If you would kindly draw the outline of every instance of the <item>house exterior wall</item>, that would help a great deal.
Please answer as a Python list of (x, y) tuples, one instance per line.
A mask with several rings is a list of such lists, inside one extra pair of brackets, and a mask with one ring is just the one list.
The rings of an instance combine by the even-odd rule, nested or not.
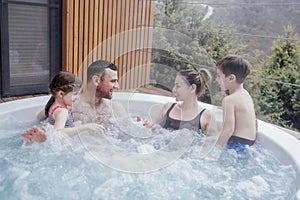
[(150, 75), (151, 46), (152, 40), (152, 35), (151, 31), (148, 27), (153, 26), (154, 12), (154, 1), (148, 0), (64, 0), (62, 6), (62, 70), (70, 71), (81, 77), (84, 82), (86, 81), (85, 72), (87, 68), (93, 61), (101, 59), (110, 61), (118, 66), (120, 89), (132, 89), (143, 85), (149, 83)]

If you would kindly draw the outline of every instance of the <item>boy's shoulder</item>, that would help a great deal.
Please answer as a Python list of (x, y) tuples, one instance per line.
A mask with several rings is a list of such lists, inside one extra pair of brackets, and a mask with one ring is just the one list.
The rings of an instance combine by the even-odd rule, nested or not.
[(239, 92), (235, 92), (233, 93), (228, 95), (223, 98), (222, 103), (226, 105), (227, 104), (233, 105), (241, 103), (241, 101), (244, 101), (246, 94), (247, 93), (241, 92), (243, 93)]
[(251, 97), (249, 93), (246, 89), (242, 89), (237, 91), (236, 91), (231, 94), (228, 95), (224, 98), (233, 99), (239, 99), (245, 97)]
[(223, 102), (230, 101), (235, 101), (235, 98), (236, 100), (238, 95), (236, 93), (232, 93), (232, 94), (227, 95), (223, 98)]
[(253, 107), (253, 100), (251, 96), (248, 92), (248, 91), (244, 89), (245, 90), (238, 91), (240, 92), (235, 92), (225, 97), (224, 97), (222, 102), (223, 106), (233, 106), (235, 108), (243, 108), (248, 107), (252, 105)]

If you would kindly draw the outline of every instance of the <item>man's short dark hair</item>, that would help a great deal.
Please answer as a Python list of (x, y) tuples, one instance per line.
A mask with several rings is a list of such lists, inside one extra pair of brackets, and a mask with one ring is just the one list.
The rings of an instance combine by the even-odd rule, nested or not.
[(95, 61), (88, 67), (87, 74), (87, 80), (88, 82), (91, 81), (92, 77), (95, 75), (96, 75), (100, 76), (101, 80), (103, 80), (105, 73), (105, 69), (109, 68), (110, 69), (114, 71), (118, 70), (117, 69), (117, 66), (110, 62), (103, 60), (97, 60), (99, 61)]

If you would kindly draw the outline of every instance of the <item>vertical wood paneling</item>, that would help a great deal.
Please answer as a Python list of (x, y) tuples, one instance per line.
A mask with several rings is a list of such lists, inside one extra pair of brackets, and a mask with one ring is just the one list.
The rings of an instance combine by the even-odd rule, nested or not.
[(112, 31), (113, 23), (113, 19), (112, 19), (114, 12), (113, 14), (112, 5), (113, 0), (109, 0), (108, 3), (108, 16), (107, 33), (107, 47), (106, 45), (107, 51), (106, 49), (107, 55), (106, 60), (110, 60), (111, 62), (111, 50), (112, 48), (111, 43)]
[[(122, 53), (124, 49), (124, 40), (125, 36), (124, 34), (120, 34), (119, 41), (119, 49), (118, 56), (117, 60), (119, 61), (118, 70), (120, 78), (121, 76), (120, 82), (120, 86), (124, 88), (125, 88), (124, 81), (122, 77), (124, 73), (123, 71), (124, 65), (124, 56), (121, 56)], [(119, 33), (124, 33), (125, 27), (125, 20), (124, 22), (125, 17), (124, 17), (126, 1), (119, 1), (120, 7), (120, 12), (118, 17), (120, 22), (120, 29)]]
[[(150, 25), (150, 27), (153, 27), (154, 23), (154, 7), (155, 2), (153, 1), (147, 1), (148, 5), (147, 4), (148, 17), (148, 21), (146, 21), (145, 25)], [(145, 79), (145, 83), (149, 83), (150, 81), (150, 77), (151, 53), (152, 53), (151, 48), (147, 48), (147, 59), (145, 63), (147, 65), (146, 70), (146, 71), (144, 74)], [(150, 30), (148, 27), (147, 32), (147, 38), (145, 41), (147, 42), (147, 46), (150, 47), (152, 43), (152, 30), (154, 29), (150, 28)]]
[[(84, 30), (85, 29), (81, 28), (79, 30), (79, 40), (78, 51), (79, 57), (78, 55), (79, 65), (77, 67), (77, 71), (74, 72), (77, 72), (82, 69), (82, 63), (84, 59)], [(79, 0), (79, 27), (83, 27), (84, 25), (84, 0)], [(84, 80), (83, 76), (82, 78), (81, 76), (82, 80)], [(75, 49), (74, 50), (75, 52)]]
[(92, 49), (93, 47), (93, 60), (97, 60), (98, 59), (97, 54), (98, 50), (97, 52), (98, 41), (99, 29), (102, 27), (99, 27), (99, 2), (98, 0), (94, 0), (94, 23), (93, 28), (94, 26), (93, 42)]
[[(132, 87), (133, 72), (131, 70), (132, 65), (131, 61), (132, 37), (132, 33), (133, 32), (129, 31), (127, 36), (128, 43), (127, 52), (127, 56), (126, 71), (129, 72), (128, 75), (129, 77), (127, 83), (125, 87), (128, 88), (132, 88), (133, 86)], [(133, 22), (134, 10), (134, 1), (136, 0), (131, 0), (133, 1), (127, 1), (127, 2), (130, 6), (129, 5), (129, 10), (128, 17), (129, 15), (128, 22), (128, 30), (132, 30)]]
[(100, 45), (103, 40), (103, 19), (104, 7), (104, 3), (103, 1), (99, 1), (99, 23), (98, 28), (99, 26), (99, 30), (98, 35), (99, 33), (98, 40), (98, 46), (97, 51), (98, 49), (97, 56), (98, 54), (97, 59), (101, 59), (102, 57), (101, 58), (102, 53), (102, 49), (101, 45)]
[(94, 6), (94, 0), (89, 0), (89, 22), (88, 29), (89, 27), (88, 40), (88, 52), (90, 56), (89, 55), (88, 64), (89, 66), (93, 61), (93, 54), (92, 50), (93, 50), (94, 28), (94, 15), (95, 11)]
[(122, 17), (121, 8), (122, 2), (117, 0), (115, 5), (116, 9), (116, 32), (117, 36), (115, 42), (115, 53), (114, 57), (116, 66), (120, 66), (121, 60), (119, 58), (120, 49), (122, 48), (121, 45), (120, 40), (121, 42), (121, 37), (119, 33), (121, 32), (121, 15)]
[[(131, 53), (131, 62), (130, 66), (132, 74), (131, 82), (130, 87), (133, 88), (137, 88), (138, 86), (138, 80), (137, 76), (139, 75), (137, 74), (138, 68), (138, 63), (135, 62), (135, 53), (137, 49), (136, 46), (136, 32), (138, 31), (133, 31), (132, 34), (132, 47), (133, 51), (129, 52)], [(131, 21), (133, 22), (132, 29), (135, 29), (137, 26), (138, 8), (138, 4), (139, 0), (135, 0), (133, 3), (133, 10), (132, 15), (133, 13), (133, 18)]]
[[(123, 50), (125, 53), (123, 57), (122, 74), (123, 77), (124, 77), (123, 75), (128, 75), (125, 73), (129, 70), (127, 70), (127, 65), (128, 55), (127, 53), (129, 49), (128, 48), (128, 38), (129, 32), (128, 34), (129, 26), (129, 14), (127, 14), (123, 17), (125, 17), (124, 26), (124, 37)], [(130, 77), (126, 76), (129, 78), (123, 78), (122, 79), (121, 86), (124, 88), (128, 88), (129, 83), (130, 81)], [(124, 7), (125, 9), (125, 13), (130, 13), (130, 0), (126, 0), (124, 1), (125, 3)]]
[[(145, 64), (145, 59), (144, 61), (145, 56), (144, 56), (146, 52), (147, 48), (142, 48), (145, 47), (147, 43), (145, 41), (145, 29), (146, 29), (144, 25), (147, 23), (145, 23), (147, 6), (147, 1), (142, 1), (142, 11), (141, 28), (141, 43), (142, 47), (140, 53), (140, 62)], [(143, 68), (141, 74), (142, 74), (141, 77), (142, 78), (141, 80), (143, 84), (145, 81), (145, 75), (146, 71), (145, 68)]]
[[(73, 49), (78, 49), (79, 47), (79, 1), (77, 1), (75, 0), (74, 3), (74, 26), (73, 40), (74, 46), (73, 44)], [(68, 67), (72, 67), (72, 71), (77, 71), (78, 69), (79, 54), (78, 56), (79, 51), (74, 51), (73, 56), (74, 54), (73, 61), (73, 65)]]
[(66, 32), (62, 34), (64, 35), (61, 37), (65, 39), (62, 41), (63, 49), (63, 53), (62, 53), (64, 57), (63, 58), (62, 64), (65, 64), (65, 66), (63, 66), (64, 70), (68, 71), (72, 71), (73, 62), (73, 50), (72, 52), (73, 46), (73, 18), (74, 20), (73, 13), (73, 0), (68, 0), (70, 1), (62, 1), (64, 2), (62, 6), (64, 7), (63, 13), (65, 13), (65, 15), (63, 15), (63, 26), (67, 28), (65, 29), (63, 28), (62, 30)]
[(144, 1), (138, 1), (138, 11), (139, 9), (137, 24), (138, 31), (137, 32), (137, 44), (136, 59), (136, 63), (138, 63), (140, 67), (139, 68), (137, 72), (137, 81), (139, 86), (140, 86), (146, 83), (143, 82), (143, 71), (144, 65), (141, 55), (142, 57), (143, 47), (142, 35), (143, 21), (143, 9)]
[[(103, 0), (104, 4), (103, 5), (103, 18), (102, 35), (102, 41), (106, 41), (107, 37), (107, 29), (108, 13), (108, 0)], [(107, 44), (104, 42), (102, 46), (102, 57), (100, 58), (107, 60), (106, 54), (107, 56), (106, 48)]]
[(113, 0), (111, 1), (112, 3), (112, 31), (111, 33), (112, 35), (110, 56), (110, 60), (115, 60), (116, 43), (115, 40), (116, 42), (116, 16), (117, 12), (116, 14), (117, 8), (117, 0)]
[(64, 70), (68, 70), (67, 67), (69, 65), (68, 60), (68, 50), (70, 50), (66, 47), (68, 47), (68, 37), (70, 29), (68, 28), (69, 20), (69, 1), (63, 1), (62, 4), (62, 34), (62, 65)]
[(142, 20), (143, 12), (142, 14), (143, 8), (143, 1), (138, 1), (138, 10), (139, 10), (137, 18), (137, 35), (136, 39), (137, 43), (136, 59), (136, 63), (140, 66), (137, 71), (137, 80), (138, 86), (140, 86), (145, 83), (143, 81), (143, 73), (142, 75), (143, 69), (143, 65), (142, 60), (140, 57), (142, 54), (142, 45), (141, 38)]
[[(84, 0), (84, 14), (83, 27), (84, 31), (83, 40), (83, 63), (81, 67), (82, 67), (83, 72), (84, 72), (88, 65), (88, 57), (87, 57), (89, 52), (88, 51), (89, 33), (88, 35), (89, 27), (89, 0)], [(84, 75), (82, 73), (83, 78), (83, 82), (87, 81), (86, 80)]]
[(146, 26), (153, 26), (154, 6), (154, 1), (148, 0), (64, 0), (63, 3), (63, 53), (63, 58), (62, 62), (63, 66), (63, 70), (67, 70), (79, 75), (84, 81), (86, 80), (85, 73), (89, 64), (96, 60), (101, 59), (108, 60), (115, 63), (118, 67), (121, 89), (133, 89), (142, 85), (148, 83), (150, 75), (151, 49), (146, 49), (147, 46), (151, 46), (152, 38), (152, 34)]

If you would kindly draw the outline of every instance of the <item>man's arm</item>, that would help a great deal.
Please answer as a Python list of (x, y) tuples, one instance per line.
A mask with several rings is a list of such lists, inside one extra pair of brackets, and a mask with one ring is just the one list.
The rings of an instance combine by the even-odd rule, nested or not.
[(129, 117), (128, 114), (128, 113), (124, 107), (121, 103), (116, 101), (112, 101), (112, 104), (113, 112), (115, 116), (116, 117), (118, 118)]
[(36, 126), (33, 126), (32, 128), (25, 130), (27, 131), (21, 134), (24, 138), (23, 140), (22, 138), (22, 142), (25, 142), (27, 144), (33, 144), (35, 142), (41, 143), (45, 141), (46, 141), (47, 137), (47, 133), (41, 129)]

